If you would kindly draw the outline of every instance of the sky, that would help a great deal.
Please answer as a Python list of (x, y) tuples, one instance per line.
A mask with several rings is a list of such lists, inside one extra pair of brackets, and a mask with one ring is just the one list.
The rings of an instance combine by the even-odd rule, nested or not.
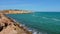
[(11, 9), (17, 9), (24, 10), (28, 10), (41, 11), (60, 11), (60, 0), (0, 0), (0, 10)]

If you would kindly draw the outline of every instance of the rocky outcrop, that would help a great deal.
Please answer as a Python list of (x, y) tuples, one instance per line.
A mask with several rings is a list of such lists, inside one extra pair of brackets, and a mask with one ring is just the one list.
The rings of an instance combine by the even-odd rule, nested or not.
[(33, 33), (27, 30), (27, 29), (22, 26), (19, 26), (21, 25), (17, 23), (13, 20), (6, 16), (4, 15), (6, 14), (0, 13), (0, 34), (31, 34)]

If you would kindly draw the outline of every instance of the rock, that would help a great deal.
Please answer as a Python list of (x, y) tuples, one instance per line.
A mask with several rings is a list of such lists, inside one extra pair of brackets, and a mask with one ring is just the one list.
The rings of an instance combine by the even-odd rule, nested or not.
[(15, 21), (6, 16), (2, 13), (0, 13), (0, 18), (1, 16), (0, 21), (0, 34), (32, 34), (32, 32), (30, 32), (25, 28), (22, 26), (23, 27), (18, 26), (21, 25), (16, 23), (17, 22), (13, 22)]

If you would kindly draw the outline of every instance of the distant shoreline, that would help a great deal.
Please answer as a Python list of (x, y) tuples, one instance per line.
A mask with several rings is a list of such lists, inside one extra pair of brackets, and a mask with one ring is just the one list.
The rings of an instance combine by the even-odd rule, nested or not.
[(7, 14), (21, 14), (32, 13), (32, 11), (22, 10), (5, 10), (1, 11), (2, 13)]

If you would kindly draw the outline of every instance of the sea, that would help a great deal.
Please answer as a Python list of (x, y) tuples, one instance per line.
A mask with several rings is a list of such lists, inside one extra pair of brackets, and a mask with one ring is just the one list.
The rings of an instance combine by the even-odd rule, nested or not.
[(5, 15), (7, 16), (14, 19), (21, 24), (26, 27), (27, 27), (27, 28), (30, 32), (31, 30), (33, 34), (60, 34), (60, 12), (31, 12), (33, 13), (21, 14), (9, 14)]

